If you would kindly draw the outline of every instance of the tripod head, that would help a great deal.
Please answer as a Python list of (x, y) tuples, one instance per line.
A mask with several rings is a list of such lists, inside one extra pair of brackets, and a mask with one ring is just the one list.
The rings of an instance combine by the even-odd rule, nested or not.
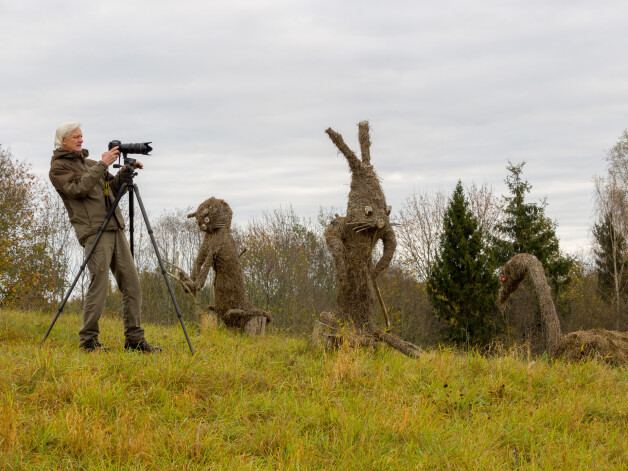
[(137, 175), (136, 169), (140, 167), (135, 158), (128, 158), (125, 153), (123, 156), (123, 164), (120, 163), (120, 154), (118, 157), (118, 163), (113, 165), (114, 168), (120, 168), (122, 172), (124, 172), (128, 178), (132, 178)]

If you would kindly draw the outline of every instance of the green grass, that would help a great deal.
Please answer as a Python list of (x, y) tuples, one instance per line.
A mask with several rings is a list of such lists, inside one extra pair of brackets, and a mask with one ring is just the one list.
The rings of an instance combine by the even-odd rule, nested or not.
[(221, 329), (188, 325), (196, 355), (190, 355), (181, 327), (146, 326), (148, 340), (165, 348), (163, 354), (149, 355), (124, 352), (121, 320), (106, 318), (101, 323), (101, 341), (112, 348), (112, 352), (88, 354), (77, 349), (79, 318), (63, 313), (42, 349), (37, 348), (52, 318), (52, 314), (0, 311), (0, 469), (109, 469), (113, 470), (212, 469), (354, 469), (358, 470), (461, 469), (557, 469), (574, 470), (624, 469), (628, 468), (628, 370), (595, 363), (568, 364), (541, 359), (531, 363), (513, 353), (490, 357), (444, 349), (427, 352), (414, 361), (384, 346), (374, 350), (344, 348), (327, 353), (306, 339), (270, 334), (263, 338), (249, 338)]

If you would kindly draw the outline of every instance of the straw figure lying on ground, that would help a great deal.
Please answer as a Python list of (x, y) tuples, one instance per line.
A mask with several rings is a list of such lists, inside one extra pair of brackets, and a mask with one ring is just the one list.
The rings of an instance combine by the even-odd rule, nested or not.
[[(192, 271), (189, 277), (182, 269), (177, 269), (176, 276), (186, 292), (196, 295), (205, 284), (209, 271), (212, 267), (215, 271), (214, 290), (215, 306), (209, 306), (228, 327), (243, 329), (252, 333), (263, 333), (265, 324), (271, 321), (270, 314), (254, 306), (247, 300), (241, 266), (235, 242), (230, 229), (232, 216), (232, 211), (228, 204), (223, 200), (212, 197), (203, 202), (196, 211), (187, 217), (195, 217), (200, 230), (206, 233)], [(248, 323), (257, 323), (257, 327), (251, 329)]]
[(501, 304), (505, 303), (511, 294), (515, 292), (527, 274), (529, 274), (538, 296), (542, 319), (545, 325), (547, 351), (550, 357), (555, 358), (561, 357), (572, 361), (595, 357), (609, 364), (620, 365), (628, 363), (628, 333), (598, 329), (586, 331), (578, 331), (563, 335), (542, 264), (536, 257), (530, 254), (522, 253), (515, 256), (503, 266), (500, 272), (501, 285), (498, 299)]
[[(334, 313), (324, 312), (320, 314), (321, 319), (337, 336), (342, 335), (344, 340), (363, 345), (371, 345), (378, 341), (384, 341), (406, 355), (416, 357), (419, 348), (379, 328), (373, 322), (374, 287), (378, 292), (375, 280), (382, 271), (387, 268), (393, 256), (396, 246), (396, 238), (389, 219), (391, 208), (387, 204), (377, 176), (370, 162), (370, 146), (369, 125), (367, 121), (359, 122), (359, 139), (361, 150), (361, 159), (346, 145), (341, 135), (329, 128), (325, 131), (346, 159), (352, 174), (346, 217), (336, 216), (325, 232), (326, 242), (333, 257), (338, 283), (338, 289)], [(380, 239), (383, 243), (383, 254), (374, 267), (372, 255), (375, 246)]]

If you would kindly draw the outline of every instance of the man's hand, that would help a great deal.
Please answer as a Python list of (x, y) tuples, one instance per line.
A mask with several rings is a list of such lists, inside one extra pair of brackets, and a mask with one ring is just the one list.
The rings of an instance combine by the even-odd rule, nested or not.
[(102, 156), (101, 160), (106, 163), (107, 166), (109, 166), (115, 162), (118, 159), (119, 151), (117, 146), (102, 154)]
[[(143, 164), (139, 161), (133, 159), (133, 163), (134, 162), (131, 167), (133, 170), (138, 169), (143, 169)], [(128, 170), (128, 168), (126, 165), (122, 167), (122, 170)]]

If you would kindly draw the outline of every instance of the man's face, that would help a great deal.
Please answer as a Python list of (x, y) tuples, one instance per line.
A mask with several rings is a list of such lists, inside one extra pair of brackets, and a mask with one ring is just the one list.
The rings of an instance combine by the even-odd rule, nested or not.
[(80, 128), (76, 128), (76, 129), (67, 134), (67, 136), (62, 139), (62, 149), (70, 151), (81, 151), (82, 149), (83, 138), (82, 137), (82, 132)]

